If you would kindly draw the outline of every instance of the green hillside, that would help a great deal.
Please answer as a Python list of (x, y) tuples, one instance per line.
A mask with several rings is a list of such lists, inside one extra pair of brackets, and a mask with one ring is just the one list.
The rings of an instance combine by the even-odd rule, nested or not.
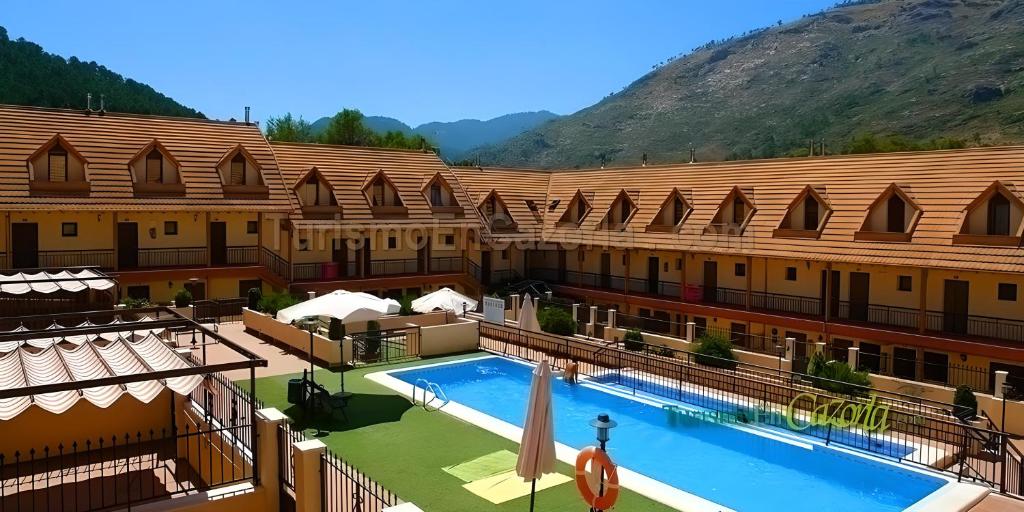
[[(879, 2), (856, 2), (725, 41), (709, 44), (660, 66), (616, 94), (574, 114), (550, 122), (503, 143), (470, 153), (485, 163), (515, 166), (564, 167), (639, 163), (645, 152), (653, 163), (687, 160), (691, 144), (700, 160), (769, 157), (806, 153), (809, 139), (824, 139), (829, 152), (852, 151), (859, 147), (920, 147), (1015, 143), (1024, 142), (1024, 0), (887, 0)], [(884, 144), (863, 143), (866, 135), (887, 139)], [(926, 142), (935, 138), (953, 138), (952, 144)], [(908, 142), (889, 145), (889, 139)]]
[(178, 103), (149, 86), (121, 76), (94, 62), (83, 62), (74, 57), (68, 59), (46, 52), (38, 45), (23, 39), (10, 40), (5, 29), (0, 26), (0, 103), (9, 104), (65, 108), (85, 108), (87, 92), (93, 94), (93, 108), (98, 108), (100, 94), (105, 95), (105, 108), (110, 111), (144, 114), (152, 114), (203, 118), (203, 114)]

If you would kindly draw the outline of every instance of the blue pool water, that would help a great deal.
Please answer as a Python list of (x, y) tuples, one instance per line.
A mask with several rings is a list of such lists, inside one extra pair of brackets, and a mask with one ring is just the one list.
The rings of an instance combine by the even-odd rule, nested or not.
[[(553, 383), (555, 440), (576, 449), (595, 444), (593, 430), (588, 424), (598, 413), (607, 412), (619, 423), (608, 446), (612, 459), (623, 467), (711, 501), (742, 512), (817, 512), (825, 510), (901, 511), (945, 485), (945, 480), (855, 455), (815, 445), (812, 449), (753, 434), (730, 426), (669, 413), (657, 407), (589, 387), (566, 384), (557, 379)], [(523, 425), (531, 380), (531, 367), (496, 356), (450, 364), (391, 372), (393, 376), (412, 385), (420, 378), (439, 384), (449, 399), (514, 425)]]

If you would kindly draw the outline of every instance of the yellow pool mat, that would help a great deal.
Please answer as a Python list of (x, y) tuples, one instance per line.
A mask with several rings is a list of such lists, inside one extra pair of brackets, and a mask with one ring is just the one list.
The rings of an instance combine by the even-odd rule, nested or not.
[[(465, 489), (480, 497), (489, 501), (494, 504), (500, 504), (510, 500), (529, 495), (531, 491), (531, 482), (525, 481), (516, 474), (515, 470), (509, 471), (463, 485)], [(536, 481), (536, 490), (539, 491), (571, 481), (570, 477), (557, 473), (545, 475)]]
[(500, 450), (462, 463), (441, 468), (442, 470), (468, 483), (489, 477), (515, 469), (518, 455), (508, 450)]

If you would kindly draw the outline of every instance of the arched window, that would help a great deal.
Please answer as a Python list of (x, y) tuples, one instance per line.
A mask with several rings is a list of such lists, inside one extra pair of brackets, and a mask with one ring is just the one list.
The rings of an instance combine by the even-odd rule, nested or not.
[(898, 194), (894, 193), (887, 199), (887, 232), (902, 233), (906, 231), (905, 217), (906, 203)]
[(230, 163), (230, 185), (245, 185), (245, 180), (247, 168), (247, 161), (244, 155), (239, 151), (232, 159)]
[(988, 201), (987, 214), (987, 235), (1010, 236), (1010, 202), (1005, 196), (997, 191)]
[(815, 230), (818, 228), (819, 204), (817, 200), (809, 194), (804, 199), (804, 220), (803, 230)]
[(59, 181), (67, 181), (68, 177), (67, 173), (68, 153), (58, 142), (48, 151), (48, 178), (50, 182)]
[(154, 148), (146, 155), (146, 181), (149, 183), (161, 183), (163, 180), (163, 155), (159, 150)]

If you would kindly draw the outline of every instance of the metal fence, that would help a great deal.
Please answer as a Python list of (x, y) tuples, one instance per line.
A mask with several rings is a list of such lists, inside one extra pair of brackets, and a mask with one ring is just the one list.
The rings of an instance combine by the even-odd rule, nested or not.
[[(867, 404), (867, 390), (821, 379), (804, 382), (804, 377), (780, 370), (777, 375), (739, 363), (700, 356), (676, 353), (655, 355), (594, 344), (572, 339), (526, 332), (502, 326), (481, 325), (481, 348), (532, 361), (543, 359), (572, 360), (578, 362), (578, 372), (597, 382), (621, 386), (693, 404), (714, 412), (719, 420), (761, 424), (776, 428), (792, 430), (791, 420), (800, 424), (822, 407), (840, 409), (847, 404)], [(827, 443), (836, 443), (948, 472), (962, 479), (971, 479), (991, 486), (1003, 492), (1017, 494), (1021, 492), (1019, 475), (1020, 453), (1009, 446), (1007, 434), (959, 422), (943, 404), (902, 395), (874, 390), (870, 404), (889, 408), (885, 436), (872, 433), (871, 429), (798, 425), (801, 432), (821, 439)], [(821, 389), (829, 383), (846, 385), (847, 392)]]
[(352, 334), (353, 352), (352, 356), (354, 361), (363, 364), (383, 364), (402, 361), (418, 356), (418, 347), (409, 341), (411, 331), (415, 340), (419, 340), (420, 327), (377, 331), (370, 331)]
[(242, 309), (248, 305), (248, 299), (244, 297), (239, 298), (211, 299), (194, 301), (193, 306), (193, 319), (198, 322), (203, 323), (211, 322), (215, 323), (236, 322), (242, 321)]
[(397, 496), (326, 449), (320, 458), (321, 496), (322, 512), (378, 512), (401, 503)]

